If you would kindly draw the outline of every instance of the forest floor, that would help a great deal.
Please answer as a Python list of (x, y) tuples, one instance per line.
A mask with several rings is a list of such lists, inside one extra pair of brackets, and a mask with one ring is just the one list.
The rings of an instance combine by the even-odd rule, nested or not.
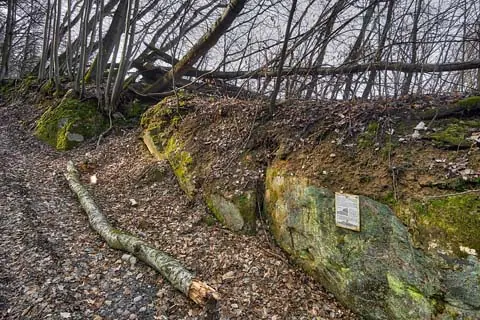
[[(116, 130), (97, 147), (95, 140), (78, 149), (61, 153), (36, 140), (31, 133), (35, 120), (41, 111), (32, 106), (20, 103), (13, 105), (0, 104), (0, 319), (205, 319), (203, 310), (174, 289), (158, 274), (142, 263), (123, 253), (109, 248), (89, 226), (87, 218), (63, 177), (67, 160), (71, 159), (78, 164), (84, 164), (82, 178), (99, 206), (115, 226), (138, 236), (177, 258), (200, 278), (218, 290), (222, 297), (218, 311), (219, 319), (356, 319), (355, 315), (338, 304), (334, 297), (313, 280), (289, 262), (285, 254), (278, 249), (266, 231), (261, 228), (256, 236), (237, 235), (210, 221), (204, 205), (187, 199), (177, 185), (175, 178), (166, 163), (155, 161), (139, 139), (140, 132), (135, 129)], [(88, 184), (91, 174), (97, 177), (97, 184)]]

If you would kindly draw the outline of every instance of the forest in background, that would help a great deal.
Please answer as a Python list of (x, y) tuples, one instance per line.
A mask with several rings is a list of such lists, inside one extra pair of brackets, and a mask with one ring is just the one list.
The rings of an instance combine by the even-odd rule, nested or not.
[(276, 98), (313, 99), (343, 99), (439, 93), (480, 91), (480, 5), (477, 1), (429, 0), (291, 0), (172, 1), (140, 0), (2, 0), (0, 4), (0, 43), (1, 51), (0, 80), (34, 77), (55, 86), (58, 94), (64, 82), (74, 82), (74, 88), (81, 96), (85, 95), (85, 84), (95, 84), (98, 101), (105, 111), (116, 109), (124, 92), (128, 90), (142, 97), (157, 97), (167, 95), (180, 88), (196, 90), (208, 85), (225, 94), (270, 98), (273, 106)]

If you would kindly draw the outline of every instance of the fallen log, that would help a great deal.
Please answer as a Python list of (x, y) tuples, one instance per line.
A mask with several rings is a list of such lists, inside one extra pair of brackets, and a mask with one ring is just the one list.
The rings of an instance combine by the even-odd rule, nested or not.
[(108, 221), (106, 217), (97, 206), (85, 187), (79, 182), (78, 173), (72, 161), (67, 162), (67, 171), (64, 176), (68, 182), (70, 188), (77, 196), (84, 210), (87, 214), (91, 227), (100, 234), (110, 247), (119, 250), (125, 251), (132, 254), (156, 270), (176, 288), (196, 303), (202, 306), (206, 305), (210, 307), (214, 306), (219, 299), (219, 294), (211, 287), (205, 283), (195, 278), (193, 274), (183, 267), (180, 262), (143, 241), (134, 236), (113, 227)]

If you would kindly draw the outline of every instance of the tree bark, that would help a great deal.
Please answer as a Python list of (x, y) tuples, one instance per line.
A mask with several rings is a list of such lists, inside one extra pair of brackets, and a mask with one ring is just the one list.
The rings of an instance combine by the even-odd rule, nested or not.
[(98, 60), (100, 55), (102, 56), (101, 63), (97, 70), (103, 70), (101, 75), (103, 78), (103, 72), (116, 44), (120, 42), (121, 35), (124, 28), (124, 23), (126, 18), (127, 12), (127, 7), (128, 1), (121, 1), (118, 6), (113, 16), (112, 21), (102, 41), (102, 52), (98, 52), (87, 73), (87, 79), (96, 79), (97, 67)]
[(275, 107), (277, 96), (280, 89), (283, 68), (286, 57), (286, 54), (288, 46), (288, 42), (290, 38), (291, 27), (293, 19), (297, 4), (297, 0), (293, 0), (289, 14), (288, 20), (286, 28), (284, 40), (281, 53), (277, 72), (277, 76), (275, 80), (275, 84), (274, 89), (271, 95), (270, 102), (270, 107), (269, 111), (271, 115), (273, 115)]
[[(384, 48), (385, 50), (385, 45), (389, 31), (390, 31), (392, 24), (394, 10), (394, 7), (396, 0), (388, 0), (388, 6), (386, 19), (384, 28), (382, 31), (381, 37), (379, 41), (377, 50), (376, 51), (373, 63), (378, 63), (382, 58)], [(374, 85), (375, 78), (378, 70), (374, 69), (370, 71), (366, 86), (362, 95), (362, 98), (368, 98)]]
[[(422, 12), (422, 0), (417, 0), (415, 11), (411, 35), (411, 58), (410, 62), (413, 64), (417, 63), (417, 43), (419, 19)], [(413, 72), (408, 72), (406, 76), (402, 85), (401, 92), (402, 95), (406, 95), (409, 93), (412, 80), (413, 76)]]
[(172, 82), (175, 77), (181, 77), (188, 68), (193, 65), (211, 49), (216, 44), (219, 39), (228, 29), (243, 8), (247, 0), (231, 0), (227, 8), (223, 14), (215, 23), (213, 28), (197, 41), (194, 45), (185, 55), (167, 74), (150, 86), (146, 88), (145, 93), (158, 92), (167, 88)]
[[(351, 65), (344, 65), (336, 67), (296, 68), (284, 68), (282, 72), (282, 76), (296, 74), (294, 75), (308, 76), (313, 74), (324, 75), (335, 75), (361, 73), (374, 70), (377, 71), (390, 71), (422, 73), (445, 72), (467, 70), (471, 70), (480, 68), (480, 60), (476, 60), (463, 62), (456, 62), (441, 64), (414, 64), (399, 62), (382, 62)], [(201, 76), (205, 78), (234, 79), (256, 79), (269, 77), (273, 77), (277, 75), (277, 71), (273, 69), (267, 70), (263, 69), (251, 71), (237, 71), (227, 72), (207, 70), (189, 69), (183, 75), (190, 76)], [(161, 68), (148, 70), (152, 77), (156, 69), (160, 75), (165, 73), (165, 69)]]
[(67, 162), (67, 171), (64, 176), (68, 182), (70, 188), (77, 196), (83, 208), (87, 214), (91, 226), (107, 243), (111, 248), (128, 252), (134, 255), (160, 273), (176, 288), (199, 305), (210, 305), (220, 299), (218, 292), (203, 282), (195, 278), (193, 274), (184, 268), (179, 261), (162, 252), (136, 237), (114, 228), (112, 226), (93, 200), (84, 186), (79, 182), (78, 173), (72, 161)]
[(1, 55), (0, 76), (0, 80), (4, 79), (8, 74), (10, 54), (12, 45), (13, 33), (15, 18), (15, 0), (7, 0), (7, 15), (5, 32)]

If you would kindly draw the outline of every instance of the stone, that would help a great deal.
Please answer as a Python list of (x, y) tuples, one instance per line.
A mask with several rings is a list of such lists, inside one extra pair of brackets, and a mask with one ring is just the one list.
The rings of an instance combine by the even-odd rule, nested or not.
[(76, 142), (83, 142), (85, 140), (83, 136), (80, 134), (75, 133), (71, 132), (68, 132), (66, 136), (69, 141)]
[(268, 219), (272, 233), (277, 243), (306, 271), (317, 279), (345, 305), (366, 318), (373, 319), (451, 319), (453, 315), (466, 319), (480, 319), (480, 264), (476, 256), (471, 255), (466, 258), (452, 257), (425, 251), (416, 247), (406, 226), (400, 221), (389, 207), (367, 197), (360, 196), (361, 232), (336, 227), (335, 222), (334, 201), (334, 193), (317, 185), (311, 179), (283, 171), (274, 165), (267, 170), (265, 202)]
[(75, 147), (87, 139), (98, 135), (106, 129), (107, 125), (106, 120), (98, 110), (96, 101), (92, 100), (82, 101), (70, 97), (66, 97), (57, 105), (52, 105), (40, 118), (37, 122), (34, 134), (36, 137), (54, 147), (58, 150), (68, 150)]

